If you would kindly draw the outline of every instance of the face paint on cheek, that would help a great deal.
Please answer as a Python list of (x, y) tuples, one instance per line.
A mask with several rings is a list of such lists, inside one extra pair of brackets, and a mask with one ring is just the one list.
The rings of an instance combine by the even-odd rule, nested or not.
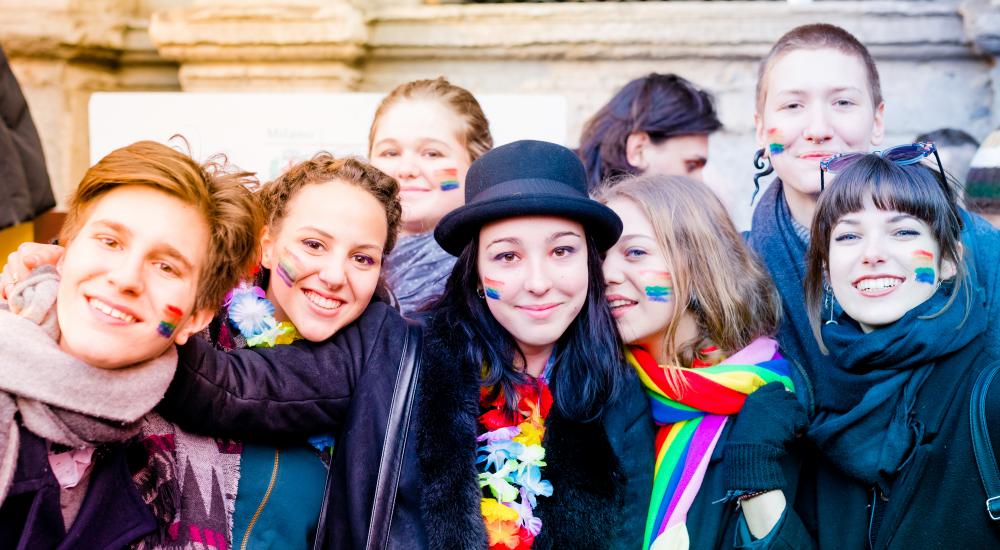
[(286, 248), (280, 258), (276, 269), (276, 273), (287, 286), (292, 287), (303, 271), (303, 267), (299, 259)]
[(459, 189), (459, 185), (456, 168), (449, 168), (447, 169), (442, 169), (434, 171), (434, 178), (439, 184), (441, 191), (447, 191)]
[(177, 325), (183, 316), (183, 312), (178, 308), (168, 304), (165, 308), (164, 315), (165, 319), (160, 322), (157, 329), (157, 333), (163, 337), (168, 339), (172, 337)]
[(936, 274), (934, 268), (934, 257), (931, 252), (924, 250), (916, 250), (913, 254), (915, 261), (915, 281), (931, 285), (936, 284)]
[(669, 302), (672, 294), (672, 277), (670, 273), (665, 271), (641, 270), (640, 276), (645, 286), (644, 291), (646, 296), (649, 301), (662, 303)]
[(501, 293), (504, 286), (504, 283), (500, 281), (488, 278), (484, 278), (483, 282), (484, 286), (485, 297), (496, 300), (501, 300)]
[(768, 150), (771, 155), (778, 155), (784, 152), (784, 146), (781, 132), (776, 128), (771, 128), (767, 130), (768, 140)]

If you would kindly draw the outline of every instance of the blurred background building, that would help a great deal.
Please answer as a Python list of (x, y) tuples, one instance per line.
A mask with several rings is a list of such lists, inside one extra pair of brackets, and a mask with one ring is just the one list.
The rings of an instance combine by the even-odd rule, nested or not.
[(917, 134), (944, 127), (962, 129), (980, 140), (1000, 123), (1000, 0), (744, 1), (554, 2), (468, 2), (441, 0), (0, 0), (0, 40), (29, 103), (43, 145), (55, 195), (61, 203), (88, 166), (88, 97), (100, 91), (188, 91), (251, 92), (346, 91), (384, 92), (407, 80), (443, 75), (476, 93), (555, 93), (565, 96), (568, 106), (568, 145), (575, 146), (582, 123), (626, 81), (650, 72), (675, 72), (714, 92), (725, 129), (712, 137), (707, 180), (719, 191), (741, 226), (748, 220), (754, 143), (752, 122), (757, 62), (779, 36), (796, 25), (822, 21), (844, 26), (868, 45), (880, 65), (886, 102), (887, 144), (910, 141)]

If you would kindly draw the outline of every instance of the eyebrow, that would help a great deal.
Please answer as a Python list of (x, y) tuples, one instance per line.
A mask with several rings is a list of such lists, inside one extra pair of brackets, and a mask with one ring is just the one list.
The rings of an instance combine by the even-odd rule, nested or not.
[(583, 238), (579, 234), (573, 231), (563, 231), (555, 233), (549, 237), (548, 241), (554, 241), (560, 238), (564, 237), (573, 236), (571, 237)]
[(915, 216), (908, 214), (900, 214), (895, 216), (888, 220), (889, 223), (896, 223), (903, 220), (908, 219), (919, 221)]
[[(326, 231), (315, 226), (304, 226), (299, 230), (306, 230), (315, 232), (328, 239), (334, 241), (338, 239)], [(379, 251), (383, 251), (383, 247), (377, 244), (369, 243), (357, 245), (357, 248), (362, 249), (374, 249)]]
[(630, 239), (641, 238), (649, 240), (655, 240), (654, 238), (648, 235), (642, 234), (625, 234), (620, 237), (620, 240), (625, 240)]
[[(192, 262), (176, 248), (171, 245), (164, 243), (159, 243), (152, 247), (153, 252), (169, 257), (181, 263), (186, 270), (192, 270), (193, 266)], [(133, 233), (129, 228), (122, 224), (111, 220), (102, 220), (94, 221), (94, 225), (102, 225), (127, 237), (131, 237)]]

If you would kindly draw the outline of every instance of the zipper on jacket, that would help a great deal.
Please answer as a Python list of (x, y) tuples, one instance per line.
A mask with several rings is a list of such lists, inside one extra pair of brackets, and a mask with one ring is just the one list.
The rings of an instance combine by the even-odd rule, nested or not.
[(269, 484), (260, 503), (248, 524), (240, 548), (242, 550), (246, 550), (253, 528), (263, 511), (275, 486), (278, 473), (280, 453), (280, 450), (276, 449), (275, 452), (273, 467)]
[[(875, 546), (874, 544), (882, 523), (884, 512), (884, 503), (887, 503), (890, 499), (876, 486), (871, 487), (872, 499), (870, 506), (870, 512), (867, 547), (872, 550)], [(876, 525), (876, 516), (878, 519), (878, 525)]]

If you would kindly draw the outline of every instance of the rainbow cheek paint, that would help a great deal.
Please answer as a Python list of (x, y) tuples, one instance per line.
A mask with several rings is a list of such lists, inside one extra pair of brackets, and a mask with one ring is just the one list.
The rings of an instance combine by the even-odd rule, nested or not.
[(287, 286), (291, 287), (300, 276), (304, 269), (300, 261), (291, 252), (286, 249), (284, 253), (281, 257), (275, 270), (278, 276)]
[(499, 300), (501, 299), (501, 293), (504, 286), (503, 282), (488, 278), (484, 278), (483, 280), (485, 296), (490, 299)]
[(459, 186), (456, 167), (434, 171), (434, 179), (439, 182), (440, 189), (443, 191), (457, 190)]
[(769, 144), (768, 145), (768, 150), (771, 155), (778, 155), (784, 152), (784, 146), (781, 134), (778, 128), (769, 128), (767, 132)]
[(165, 308), (164, 315), (165, 319), (161, 321), (157, 329), (158, 334), (169, 339), (173, 334), (177, 325), (183, 316), (183, 312), (175, 306), (167, 305)]
[(913, 254), (916, 266), (914, 270), (915, 274), (915, 281), (931, 285), (936, 284), (936, 274), (934, 268), (934, 257), (931, 252), (924, 250), (916, 250)]
[(669, 272), (664, 271), (642, 270), (640, 275), (645, 285), (644, 290), (647, 299), (652, 302), (669, 302), (672, 294), (672, 278)]

